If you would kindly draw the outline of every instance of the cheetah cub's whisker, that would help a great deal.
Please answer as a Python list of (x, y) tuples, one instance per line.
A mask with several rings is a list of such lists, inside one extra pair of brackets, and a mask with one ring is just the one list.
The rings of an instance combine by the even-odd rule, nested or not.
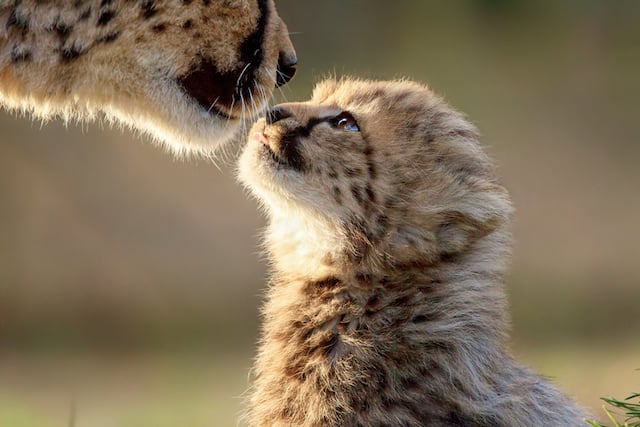
[(407, 81), (380, 82), (346, 79), (321, 82), (308, 102), (279, 105), (253, 127), (252, 136), (240, 159), (240, 179), (262, 203), (269, 218), (265, 244), (271, 257), (273, 273), (263, 314), (264, 324), (246, 418), (250, 426), (532, 426), (541, 427), (582, 426), (584, 411), (546, 381), (513, 360), (508, 349), (508, 319), (503, 280), (510, 252), (509, 221), (512, 209), (508, 193), (497, 178), (493, 164), (480, 147), (476, 129), (425, 86)]

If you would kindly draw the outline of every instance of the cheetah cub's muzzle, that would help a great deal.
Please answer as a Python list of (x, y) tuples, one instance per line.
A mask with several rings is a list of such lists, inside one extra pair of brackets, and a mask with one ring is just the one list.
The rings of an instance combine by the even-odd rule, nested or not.
[[(341, 164), (353, 173), (357, 167), (348, 167), (349, 163), (355, 165), (366, 160), (363, 156), (367, 149), (355, 116), (343, 106), (336, 103), (305, 102), (281, 104), (268, 111), (265, 117), (259, 120), (250, 131), (250, 139), (240, 161), (240, 178), (251, 187), (264, 201), (274, 194), (284, 196), (288, 203), (294, 203), (325, 212), (342, 204), (342, 197), (338, 195), (338, 188), (341, 178), (337, 168)], [(357, 177), (352, 174), (349, 179), (355, 181), (364, 180), (365, 176)], [(366, 184), (353, 182), (359, 187)]]

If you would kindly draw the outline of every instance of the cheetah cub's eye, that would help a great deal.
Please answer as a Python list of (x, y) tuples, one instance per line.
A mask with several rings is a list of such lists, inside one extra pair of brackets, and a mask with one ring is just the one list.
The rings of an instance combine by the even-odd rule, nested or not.
[(331, 119), (332, 126), (338, 129), (353, 132), (359, 132), (360, 129), (354, 117), (350, 113), (346, 112), (343, 112)]

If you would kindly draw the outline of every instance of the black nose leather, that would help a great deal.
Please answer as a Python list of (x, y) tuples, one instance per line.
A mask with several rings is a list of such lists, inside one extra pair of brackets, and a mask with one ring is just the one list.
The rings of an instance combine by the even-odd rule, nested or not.
[(286, 55), (281, 53), (278, 59), (276, 82), (276, 87), (282, 86), (288, 83), (292, 79), (296, 72), (297, 58), (294, 56)]
[(290, 112), (280, 107), (277, 106), (267, 111), (266, 120), (269, 125), (273, 124), (279, 121), (287, 118), (291, 116)]

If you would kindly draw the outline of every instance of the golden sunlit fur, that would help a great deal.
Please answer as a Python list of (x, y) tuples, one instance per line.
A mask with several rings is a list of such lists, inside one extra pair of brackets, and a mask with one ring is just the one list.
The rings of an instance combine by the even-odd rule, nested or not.
[(347, 79), (321, 82), (308, 102), (279, 105), (253, 127), (252, 136), (240, 160), (240, 179), (264, 205), (269, 219), (265, 242), (274, 269), (263, 313), (263, 325), (246, 418), (250, 426), (487, 426), (576, 427), (583, 424), (583, 411), (549, 383), (512, 359), (508, 346), (508, 317), (503, 282), (510, 252), (509, 224), (512, 211), (509, 195), (498, 179), (493, 165), (480, 146), (476, 128), (423, 85), (407, 81), (380, 82)]
[(277, 14), (272, 0), (0, 0), (0, 106), (29, 113), (41, 118), (59, 115), (66, 119), (91, 119), (100, 111), (110, 121), (114, 121), (151, 135), (179, 153), (199, 152), (208, 153), (235, 135), (245, 119), (254, 117), (264, 109), (277, 81), (278, 63), (295, 64), (295, 56), (286, 27)]

